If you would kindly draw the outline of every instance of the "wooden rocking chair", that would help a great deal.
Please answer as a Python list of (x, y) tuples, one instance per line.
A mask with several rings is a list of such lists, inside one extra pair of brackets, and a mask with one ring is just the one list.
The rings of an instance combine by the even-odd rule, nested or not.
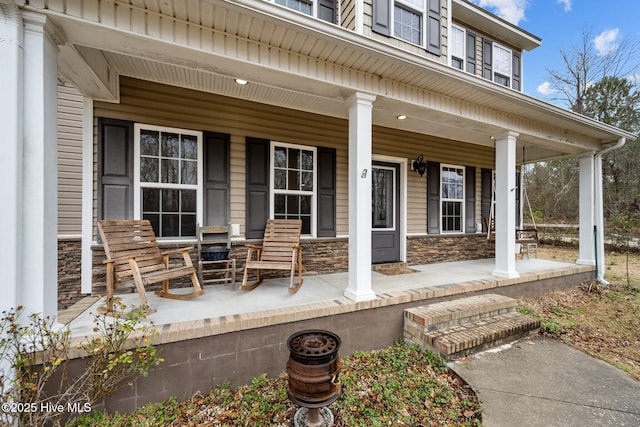
[[(148, 307), (148, 302), (144, 286), (151, 284), (163, 282), (163, 289), (155, 292), (157, 296), (182, 300), (197, 297), (204, 294), (197, 277), (197, 273), (189, 254), (189, 247), (160, 252), (152, 226), (148, 220), (104, 220), (98, 222), (98, 229), (103, 244), (106, 257), (106, 306), (98, 309), (99, 313), (113, 315), (113, 295), (116, 287), (136, 287), (143, 307)], [(190, 276), (194, 291), (186, 294), (174, 294), (169, 292), (169, 280), (185, 276)], [(173, 265), (169, 263), (169, 259), (172, 254), (182, 254), (183, 260), (182, 265)]]
[[(290, 270), (291, 274), (290, 280), (289, 293), (296, 293), (302, 284), (301, 272), (302, 268), (302, 254), (300, 244), (300, 237), (302, 225), (302, 220), (283, 220), (274, 219), (267, 222), (262, 246), (248, 245), (248, 251), (242, 284), (240, 290), (249, 291), (260, 285), (263, 279), (260, 274), (260, 270)], [(257, 275), (256, 282), (251, 285), (247, 285), (249, 269), (255, 269)], [(294, 286), (294, 275), (297, 267), (298, 281)], [(255, 254), (257, 259), (253, 259)]]

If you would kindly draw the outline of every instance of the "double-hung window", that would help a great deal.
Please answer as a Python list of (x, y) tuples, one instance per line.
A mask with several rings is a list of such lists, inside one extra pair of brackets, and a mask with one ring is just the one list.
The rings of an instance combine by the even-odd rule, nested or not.
[(463, 28), (453, 25), (452, 24), (451, 31), (451, 39), (450, 43), (451, 57), (451, 65), (455, 68), (462, 70), (464, 70), (465, 66), (466, 50), (466, 32)]
[(465, 167), (449, 165), (441, 165), (441, 231), (444, 233), (463, 232), (464, 220), (464, 185), (465, 179), (464, 175)]
[(423, 45), (425, 5), (425, 0), (395, 0), (393, 10), (394, 36), (417, 45)]
[(134, 129), (135, 133), (134, 156), (134, 180), (135, 184), (134, 199), (134, 217), (150, 220), (158, 238), (175, 238), (194, 237), (196, 233), (196, 223), (202, 211), (201, 185), (202, 181), (202, 132), (140, 124), (136, 124)]
[(313, 16), (314, 2), (305, 0), (275, 0), (276, 4), (278, 4), (305, 14)]
[(493, 47), (492, 51), (493, 55), (493, 80), (498, 83), (504, 86), (511, 87), (512, 71), (512, 51), (493, 42)]
[(336, 23), (336, 12), (337, 0), (269, 0), (274, 2), (277, 4), (304, 14), (315, 17), (327, 22)]
[(271, 217), (277, 219), (302, 219), (302, 234), (306, 235), (315, 236), (316, 224), (316, 179), (317, 161), (316, 148), (271, 141), (271, 163), (272, 167), (271, 180)]

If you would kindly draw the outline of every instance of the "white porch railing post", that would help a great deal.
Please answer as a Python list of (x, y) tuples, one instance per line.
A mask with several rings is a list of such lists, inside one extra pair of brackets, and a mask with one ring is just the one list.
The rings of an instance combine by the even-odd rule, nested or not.
[(595, 223), (595, 190), (594, 185), (595, 179), (594, 172), (595, 162), (593, 153), (579, 158), (579, 171), (580, 175), (579, 188), (579, 257), (576, 263), (583, 265), (595, 265), (594, 227)]
[(349, 117), (349, 274), (349, 284), (344, 293), (346, 297), (355, 301), (365, 301), (377, 298), (371, 287), (371, 175), (372, 153), (372, 109), (375, 96), (362, 93), (356, 93), (348, 99)]
[(497, 277), (512, 278), (520, 277), (515, 264), (516, 247), (515, 242), (516, 216), (516, 139), (519, 133), (508, 131), (496, 137), (496, 175), (495, 198), (496, 202), (495, 209), (495, 268), (492, 274)]
[(53, 39), (53, 30), (45, 15), (29, 12), (23, 12), (22, 17), (24, 24), (24, 106), (22, 177), (22, 252), (20, 258), (22, 269), (22, 280), (19, 291), (19, 301), (25, 308), (26, 315), (35, 312), (54, 317), (57, 315), (57, 261), (58, 255), (57, 236), (57, 46)]

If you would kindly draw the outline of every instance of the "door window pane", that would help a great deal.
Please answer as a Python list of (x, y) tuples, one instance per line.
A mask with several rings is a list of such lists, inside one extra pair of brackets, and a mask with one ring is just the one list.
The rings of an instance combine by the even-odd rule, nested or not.
[(394, 196), (395, 194), (395, 170), (379, 168), (374, 167), (372, 171), (372, 227), (388, 229), (394, 228), (395, 210)]

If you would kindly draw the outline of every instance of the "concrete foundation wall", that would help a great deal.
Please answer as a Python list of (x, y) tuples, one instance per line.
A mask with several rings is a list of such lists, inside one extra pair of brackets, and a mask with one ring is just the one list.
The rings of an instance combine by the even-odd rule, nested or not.
[[(457, 297), (489, 293), (497, 293), (512, 297), (519, 297), (539, 295), (554, 289), (563, 289), (576, 286), (593, 276), (594, 274), (581, 273), (486, 289), (481, 291), (373, 308), (324, 317), (251, 329), (158, 345), (158, 355), (166, 360), (145, 378), (141, 378), (132, 385), (113, 395), (104, 402), (104, 408), (110, 411), (129, 412), (140, 406), (150, 402), (158, 402), (175, 395), (178, 399), (185, 399), (198, 392), (205, 394), (217, 385), (228, 382), (233, 386), (249, 383), (253, 377), (263, 374), (271, 377), (276, 376), (285, 370), (289, 355), (286, 341), (291, 334), (306, 329), (325, 329), (340, 335), (342, 342), (340, 357), (348, 356), (357, 350), (372, 350), (386, 347), (403, 338), (403, 321), (405, 309), (429, 303), (453, 299)], [(80, 359), (71, 363), (83, 363)]]

